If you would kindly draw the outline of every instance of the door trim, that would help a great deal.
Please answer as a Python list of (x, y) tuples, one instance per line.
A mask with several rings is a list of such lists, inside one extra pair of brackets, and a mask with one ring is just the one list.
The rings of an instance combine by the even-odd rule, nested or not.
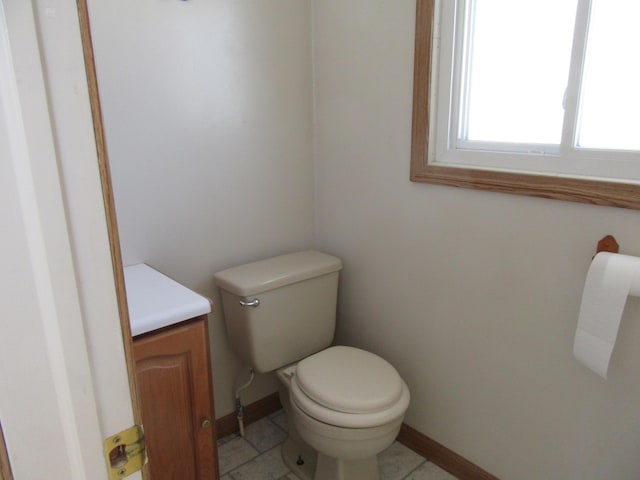
[(104, 205), (107, 222), (107, 228), (112, 260), (113, 272), (127, 368), (135, 424), (142, 425), (140, 405), (136, 387), (135, 366), (133, 351), (133, 346), (126, 295), (121, 251), (110, 170), (99, 95), (88, 9), (86, 0), (77, 0), (78, 13), (91, 110), (101, 182)]
[(2, 425), (0, 423), (0, 480), (13, 480), (13, 477), (10, 464), (3, 433), (2, 429)]

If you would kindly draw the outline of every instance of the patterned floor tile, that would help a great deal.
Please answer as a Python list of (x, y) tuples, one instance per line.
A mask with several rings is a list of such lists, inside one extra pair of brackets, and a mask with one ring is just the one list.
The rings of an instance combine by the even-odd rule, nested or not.
[[(221, 480), (299, 480), (283, 463), (281, 455), (281, 444), (286, 438), (286, 417), (283, 411), (279, 411), (259, 421), (247, 426), (244, 439), (235, 433), (218, 441), (218, 446)], [(456, 480), (456, 478), (398, 442), (394, 442), (391, 446), (380, 454), (378, 458), (381, 480)]]
[(282, 460), (280, 447), (278, 446), (248, 462), (236, 469), (231, 471), (231, 475), (234, 480), (278, 480), (290, 472)]
[(410, 475), (406, 477), (406, 480), (456, 480), (456, 477), (455, 477), (431, 462), (425, 462), (424, 464), (420, 465), (421, 466), (410, 474)]
[(220, 474), (223, 475), (235, 468), (245, 463), (258, 455), (260, 453), (241, 437), (237, 437), (218, 445), (219, 467)]
[(380, 471), (381, 480), (401, 480), (420, 465), (421, 463), (426, 462), (424, 458), (398, 442), (395, 442), (378, 456), (378, 460)]
[(284, 431), (273, 423), (270, 419), (266, 417), (258, 421), (247, 426), (245, 430), (245, 440), (247, 441), (260, 452), (265, 452), (271, 449), (275, 446), (281, 443), (286, 439), (287, 435)]
[(288, 432), (287, 418), (283, 410), (281, 410), (271, 415), (269, 418), (284, 431)]

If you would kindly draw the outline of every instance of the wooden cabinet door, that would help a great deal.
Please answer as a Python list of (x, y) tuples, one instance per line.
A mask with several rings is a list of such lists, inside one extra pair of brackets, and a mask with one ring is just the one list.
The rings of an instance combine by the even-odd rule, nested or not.
[(218, 478), (214, 413), (209, 358), (207, 317), (203, 316), (177, 326), (134, 338), (134, 353), (136, 364), (137, 387), (140, 400), (149, 463), (146, 467), (152, 480), (209, 480)]

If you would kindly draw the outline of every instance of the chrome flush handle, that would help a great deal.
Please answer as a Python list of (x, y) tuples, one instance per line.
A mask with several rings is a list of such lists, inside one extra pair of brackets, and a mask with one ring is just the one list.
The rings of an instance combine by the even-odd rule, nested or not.
[(241, 305), (245, 307), (257, 307), (260, 305), (260, 301), (258, 298), (254, 298), (254, 299), (246, 301), (245, 300), (241, 300), (239, 301), (240, 305)]

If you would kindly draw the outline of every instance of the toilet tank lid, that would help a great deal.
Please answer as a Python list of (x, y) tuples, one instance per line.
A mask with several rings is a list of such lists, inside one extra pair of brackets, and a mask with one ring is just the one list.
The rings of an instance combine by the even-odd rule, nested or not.
[(215, 274), (214, 281), (222, 289), (239, 296), (249, 296), (315, 277), (339, 271), (342, 267), (342, 261), (338, 258), (315, 250), (308, 250), (271, 258), (227, 269)]

